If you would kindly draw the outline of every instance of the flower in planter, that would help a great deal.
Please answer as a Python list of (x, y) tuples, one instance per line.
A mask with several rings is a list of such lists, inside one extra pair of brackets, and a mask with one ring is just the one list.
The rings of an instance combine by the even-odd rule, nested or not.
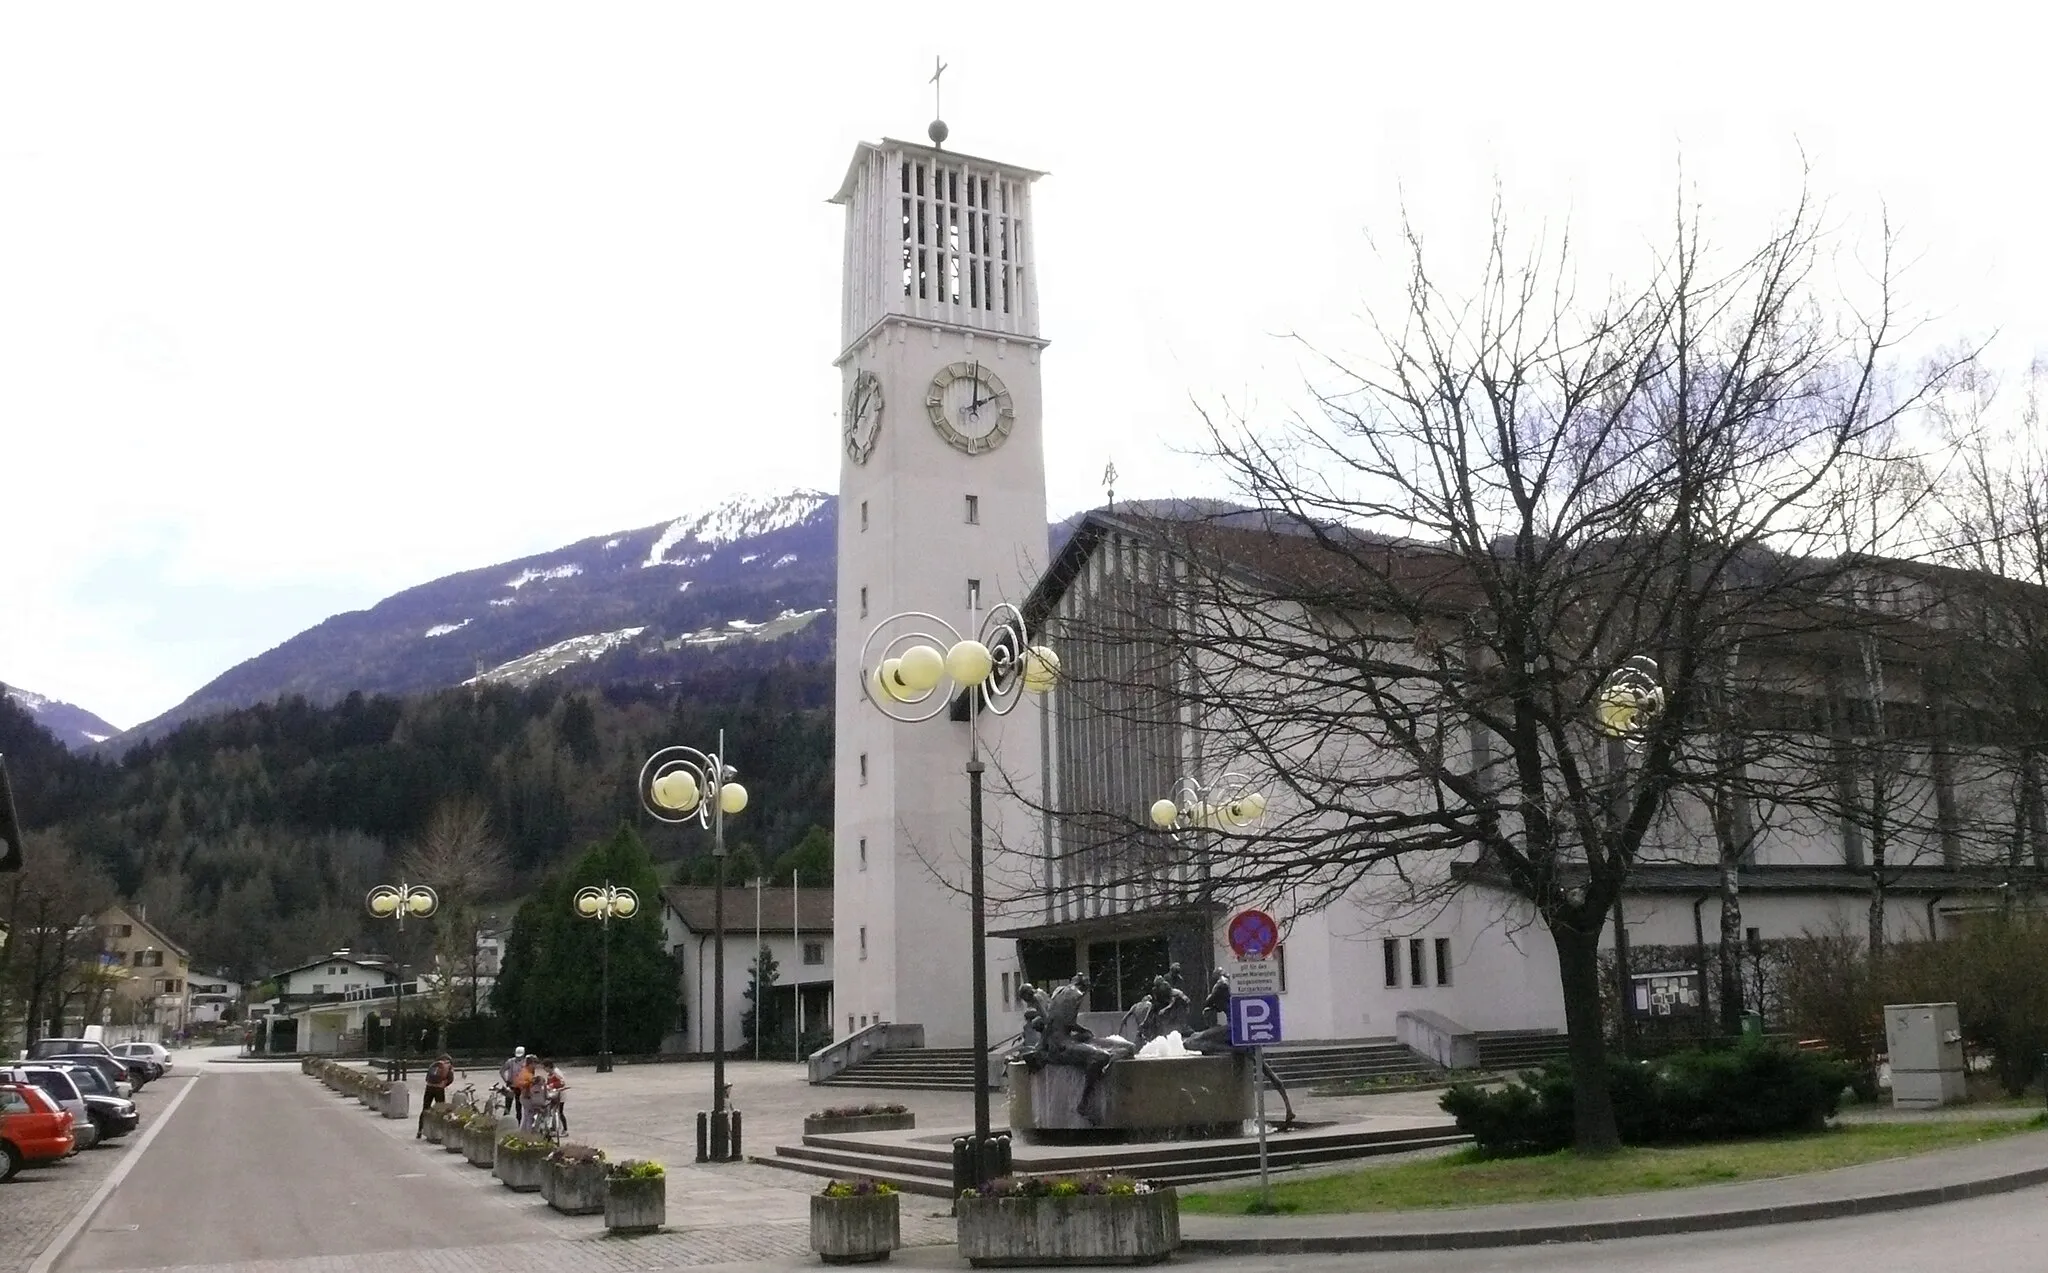
[(558, 1145), (548, 1154), (547, 1161), (559, 1164), (576, 1164), (592, 1162), (606, 1162), (607, 1158), (603, 1151), (590, 1146), (571, 1143)]
[(832, 1179), (821, 1192), (822, 1196), (830, 1198), (869, 1197), (894, 1195), (899, 1191), (889, 1183), (865, 1177), (843, 1179)]
[(610, 1164), (607, 1174), (611, 1180), (638, 1180), (661, 1179), (665, 1177), (665, 1169), (661, 1163), (649, 1160), (637, 1160), (629, 1159)]
[(1152, 1193), (1151, 1185), (1126, 1176), (1098, 1172), (1058, 1176), (1008, 1176), (989, 1181), (977, 1188), (963, 1191), (963, 1198), (1061, 1198), (1110, 1195), (1123, 1196)]
[(550, 1144), (546, 1140), (528, 1137), (512, 1131), (503, 1136), (498, 1143), (500, 1149), (517, 1152), (548, 1148)]

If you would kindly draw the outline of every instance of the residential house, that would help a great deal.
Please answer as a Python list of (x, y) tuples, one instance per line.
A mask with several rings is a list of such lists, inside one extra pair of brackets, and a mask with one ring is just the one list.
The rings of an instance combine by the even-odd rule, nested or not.
[(190, 952), (146, 917), (146, 908), (138, 904), (116, 903), (98, 914), (94, 920), (100, 939), (100, 962), (112, 979), (105, 1013), (119, 1024), (153, 1024), (170, 1033), (191, 1024)]
[[(771, 996), (777, 1018), (786, 1021), (795, 1013), (805, 1035), (824, 1030), (829, 1039), (833, 1017), (832, 889), (735, 886), (725, 889), (724, 992), (725, 1046), (738, 1050), (756, 949), (765, 944), (778, 970)], [(682, 993), (680, 1036), (665, 1044), (665, 1050), (705, 1053), (713, 1049), (712, 1003), (718, 951), (714, 887), (670, 886), (662, 889), (664, 940), (677, 965)]]

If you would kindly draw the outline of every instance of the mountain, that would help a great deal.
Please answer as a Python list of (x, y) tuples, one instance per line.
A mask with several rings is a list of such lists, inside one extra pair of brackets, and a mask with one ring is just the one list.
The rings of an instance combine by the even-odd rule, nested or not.
[(16, 687), (8, 686), (5, 694), (24, 708), (35, 721), (68, 747), (75, 750), (87, 748), (120, 734), (120, 730), (95, 714), (79, 706)]
[(461, 572), (396, 593), (366, 610), (338, 614), (221, 674), (172, 710), (113, 739), (114, 749), (162, 736), (187, 720), (293, 695), (326, 704), (354, 691), (401, 695), (479, 682), (522, 686), (542, 679), (664, 681), (705, 665), (829, 659), (831, 624), (826, 622), (835, 583), (836, 499), (820, 491), (799, 491), (781, 496), (735, 500), (708, 512), (589, 539), (489, 568)]
[[(468, 684), (667, 683), (716, 667), (749, 670), (783, 662), (828, 663), (832, 657), (832, 610), (836, 573), (837, 497), (808, 489), (778, 496), (734, 500), (711, 511), (629, 531), (592, 537), (546, 553), (448, 576), (400, 592), (365, 610), (336, 615), (218, 676), (168, 713), (113, 738), (108, 751), (164, 736), (185, 721), (295, 695), (325, 705), (352, 693), (405, 695)], [(1162, 516), (1225, 516), (1238, 509), (1209, 500), (1120, 502), (1118, 509)], [(1048, 527), (1055, 552), (1085, 513)]]

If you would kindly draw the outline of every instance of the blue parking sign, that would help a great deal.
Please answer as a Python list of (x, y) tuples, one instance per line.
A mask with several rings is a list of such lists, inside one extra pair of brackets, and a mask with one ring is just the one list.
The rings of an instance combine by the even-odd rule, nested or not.
[(1275, 1044), (1282, 1041), (1280, 1004), (1278, 995), (1233, 995), (1229, 1001), (1228, 1018), (1230, 1043), (1234, 1047), (1252, 1047)]

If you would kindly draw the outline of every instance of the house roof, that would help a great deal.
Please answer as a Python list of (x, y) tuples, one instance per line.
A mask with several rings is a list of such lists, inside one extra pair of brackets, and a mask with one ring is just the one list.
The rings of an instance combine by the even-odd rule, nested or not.
[[(1738, 884), (1744, 893), (1767, 892), (1785, 894), (1867, 894), (1871, 888), (1868, 869), (1831, 865), (1752, 865), (1741, 868)], [(1976, 870), (1929, 866), (1913, 866), (1887, 869), (1887, 890), (1893, 894), (1949, 895), (1994, 894), (2008, 882), (1999, 869)], [(1715, 894), (1720, 888), (1720, 867), (1710, 864), (1639, 863), (1630, 870), (1625, 888), (1626, 894)], [(1499, 873), (1475, 862), (1454, 865), (1452, 875), (1477, 883), (1500, 884)], [(1564, 868), (1567, 883), (1584, 880), (1584, 868)], [(2031, 879), (2039, 873), (2026, 872)]]
[(160, 945), (189, 963), (190, 956), (189, 951), (169, 936), (159, 927), (148, 921), (140, 908), (124, 903), (115, 903), (100, 913), (99, 922), (104, 925), (109, 915), (120, 914), (125, 921), (143, 929)]
[[(764, 932), (789, 932), (792, 927), (792, 907), (796, 908), (796, 929), (806, 932), (831, 932), (833, 928), (833, 894), (828, 888), (794, 890), (787, 887), (767, 887), (759, 890), (761, 926)], [(715, 888), (708, 886), (666, 886), (661, 891), (664, 902), (692, 932), (703, 933), (715, 931)], [(756, 889), (730, 885), (726, 890), (725, 929), (730, 933), (752, 929), (755, 915)]]
[(327, 955), (316, 957), (289, 968), (267, 974), (260, 980), (273, 980), (282, 978), (323, 965), (345, 963), (371, 970), (390, 974), (396, 971), (392, 961), (386, 957), (375, 955), (357, 956), (347, 952), (333, 952)]

